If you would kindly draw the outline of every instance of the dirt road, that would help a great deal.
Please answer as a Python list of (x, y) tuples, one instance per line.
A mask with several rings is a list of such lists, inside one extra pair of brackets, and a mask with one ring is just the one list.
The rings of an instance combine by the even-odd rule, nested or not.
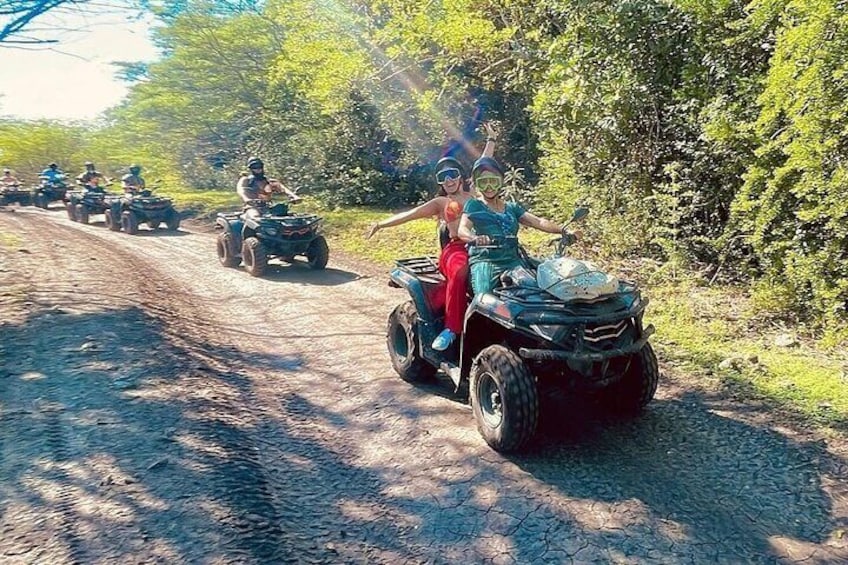
[(597, 422), (583, 414), (568, 414), (547, 428), (531, 452), (506, 458), (490, 450), (476, 432), (468, 406), (445, 384), (417, 389), (396, 378), (385, 352), (384, 319), (403, 294), (386, 286), (384, 276), (331, 259), (329, 270), (317, 274), (301, 266), (282, 267), (264, 280), (217, 265), (212, 233), (145, 233), (135, 237), (69, 222), (60, 210), (0, 211), (0, 559), (5, 563), (202, 562), (455, 563), (835, 563), (848, 561), (848, 456), (842, 444), (782, 429), (751, 407), (707, 396), (664, 378), (657, 399), (636, 422)]

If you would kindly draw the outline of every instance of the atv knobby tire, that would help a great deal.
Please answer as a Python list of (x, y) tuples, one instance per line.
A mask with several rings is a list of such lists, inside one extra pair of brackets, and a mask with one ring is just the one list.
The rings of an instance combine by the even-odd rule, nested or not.
[(73, 202), (68, 202), (66, 205), (66, 209), (68, 217), (71, 221), (75, 222), (77, 221), (75, 204), (71, 203)]
[(165, 220), (166, 226), (168, 231), (176, 231), (179, 229), (181, 220), (179, 213), (175, 210), (172, 209), (167, 212), (165, 216)]
[(104, 223), (107, 228), (111, 231), (120, 231), (121, 229), (120, 215), (111, 209), (107, 209), (104, 213)]
[(412, 383), (424, 382), (432, 378), (437, 369), (421, 358), (417, 324), (418, 316), (415, 306), (411, 300), (397, 306), (389, 316), (387, 326), (387, 345), (392, 365), (395, 370), (403, 380)]
[(121, 226), (124, 232), (129, 235), (136, 235), (139, 229), (139, 225), (138, 220), (135, 214), (131, 211), (127, 210), (121, 214)]
[(89, 213), (88, 208), (83, 204), (81, 203), (76, 205), (76, 209), (75, 211), (76, 217), (76, 221), (83, 224), (89, 224)]
[(329, 256), (329, 249), (326, 240), (323, 236), (317, 236), (309, 245), (306, 252), (309, 268), (316, 270), (321, 270), (325, 268), (328, 262)]
[(632, 416), (640, 413), (653, 398), (658, 387), (659, 374), (657, 358), (650, 344), (646, 344), (640, 351), (632, 355), (629, 366), (622, 378), (601, 391), (601, 400), (604, 407), (616, 415)]
[(33, 198), (34, 204), (37, 207), (43, 209), (48, 209), (47, 197), (39, 193), (36, 193)]
[(243, 241), (242, 256), (242, 260), (245, 266), (245, 270), (254, 277), (259, 277), (263, 276), (267, 268), (267, 254), (264, 246), (258, 238), (254, 237), (248, 237)]
[(147, 224), (151, 230), (156, 231), (161, 223), (161, 221), (158, 221), (151, 220), (147, 221)]
[(231, 234), (227, 232), (223, 232), (218, 235), (216, 244), (218, 259), (222, 266), (229, 268), (237, 267), (240, 261), (240, 259), (236, 256)]
[(523, 361), (516, 353), (501, 345), (491, 345), (480, 352), (475, 358), (470, 373), (470, 399), (474, 416), (479, 432), (490, 447), (499, 452), (507, 452), (517, 450), (533, 437), (536, 431), (539, 414), (539, 400), (535, 379)]

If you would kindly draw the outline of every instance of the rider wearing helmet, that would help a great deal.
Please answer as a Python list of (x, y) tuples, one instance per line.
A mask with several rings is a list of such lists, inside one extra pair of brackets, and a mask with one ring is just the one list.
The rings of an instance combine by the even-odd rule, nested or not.
[(18, 179), (11, 174), (11, 170), (8, 168), (3, 169), (3, 175), (0, 180), (4, 185), (11, 186), (16, 186), (20, 184)]
[(121, 179), (121, 185), (125, 192), (132, 192), (132, 193), (145, 190), (145, 181), (140, 175), (141, 169), (141, 165), (134, 164), (129, 167), (129, 174), (124, 175)]
[(85, 171), (77, 176), (77, 180), (88, 188), (97, 188), (100, 182), (106, 178), (101, 173), (97, 171), (94, 164), (90, 161), (85, 163)]
[[(263, 161), (257, 157), (251, 157), (247, 162), (250, 175), (243, 175), (237, 182), (236, 191), (246, 205), (245, 212), (254, 215), (260, 214), (258, 201), (272, 203), (274, 193), (284, 194), (293, 202), (301, 200), (298, 196), (287, 188), (278, 180), (271, 178), (266, 178)], [(268, 210), (274, 215), (283, 215), (287, 213), (287, 204), (279, 203)]]
[[(439, 258), (439, 269), (447, 281), (445, 299), (445, 327), (432, 343), (433, 350), (446, 351), (462, 332), (465, 312), (467, 306), (468, 256), (465, 243), (459, 239), (457, 232), (464, 205), (474, 199), (465, 181), (465, 169), (457, 159), (451, 156), (446, 156), (437, 161), (435, 169), (435, 179), (439, 187), (436, 197), (412, 210), (394, 215), (373, 225), (367, 237), (371, 237), (379, 230), (389, 227), (400, 225), (410, 220), (437, 217), (441, 223), (440, 234), (441, 252)], [(490, 155), (494, 152), (495, 131), (488, 122), (485, 126), (488, 136), (483, 155)]]
[(517, 242), (519, 224), (535, 228), (548, 233), (565, 234), (564, 227), (549, 220), (535, 216), (518, 203), (504, 201), (502, 195), (504, 172), (499, 163), (491, 157), (482, 157), (475, 162), (472, 171), (472, 179), (477, 190), (482, 196), (482, 200), (470, 200), (465, 204), (458, 231), (458, 237), (469, 244), (469, 261), (472, 284), (475, 294), (492, 291), (497, 285), (501, 274), (522, 265)]
[(50, 164), (40, 173), (39, 177), (48, 183), (64, 185), (64, 173), (58, 166), (56, 162)]

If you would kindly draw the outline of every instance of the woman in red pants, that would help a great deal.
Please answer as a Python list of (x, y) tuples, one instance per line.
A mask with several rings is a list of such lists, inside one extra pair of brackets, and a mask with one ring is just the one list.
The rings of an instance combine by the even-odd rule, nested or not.
[[(450, 239), (445, 241), (439, 258), (439, 268), (447, 282), (445, 312), (445, 328), (436, 338), (432, 344), (433, 350), (442, 351), (447, 350), (462, 332), (464, 316), (467, 304), (466, 291), (468, 282), (468, 256), (465, 243), (458, 236), (459, 223), (465, 202), (474, 197), (467, 189), (461, 164), (452, 157), (443, 157), (436, 165), (436, 180), (440, 187), (438, 195), (429, 201), (409, 211), (400, 213), (372, 225), (367, 237), (373, 236), (378, 230), (403, 224), (412, 220), (437, 216), (444, 224)], [(483, 156), (491, 156), (494, 151), (495, 134), (491, 126), (485, 124), (488, 136)]]

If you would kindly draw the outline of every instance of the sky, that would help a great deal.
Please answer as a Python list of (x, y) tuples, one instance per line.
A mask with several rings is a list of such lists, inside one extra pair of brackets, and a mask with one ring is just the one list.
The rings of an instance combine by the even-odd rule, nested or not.
[[(93, 119), (106, 109), (119, 103), (127, 93), (127, 84), (115, 77), (116, 68), (109, 64), (114, 61), (152, 61), (158, 56), (149, 35), (152, 20), (148, 18), (139, 20), (130, 13), (103, 12), (94, 14), (64, 13), (48, 14), (33, 23), (37, 28), (32, 31), (41, 35), (48, 33), (60, 42), (49, 47), (22, 49), (0, 45), (0, 118), (82, 120)], [(61, 30), (54, 34), (51, 29)]]

